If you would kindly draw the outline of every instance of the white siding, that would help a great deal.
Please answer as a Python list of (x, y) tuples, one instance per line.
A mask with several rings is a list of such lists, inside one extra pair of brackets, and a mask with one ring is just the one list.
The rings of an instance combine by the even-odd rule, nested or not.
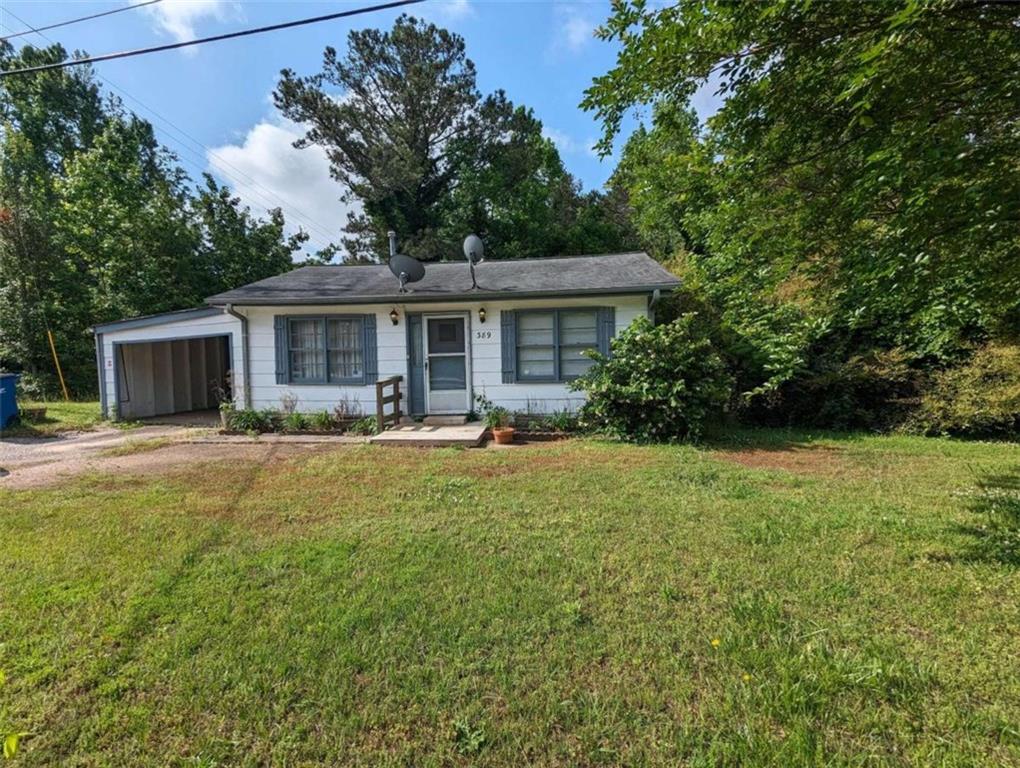
[[(376, 315), (379, 378), (397, 375), (407, 376), (406, 317), (409, 312), (434, 313), (469, 312), (468, 341), (471, 358), (471, 381), (474, 394), (483, 394), (495, 403), (512, 410), (545, 413), (578, 407), (583, 401), (583, 394), (570, 391), (564, 383), (502, 383), (501, 330), (500, 311), (518, 309), (614, 306), (617, 333), (637, 318), (648, 314), (647, 297), (643, 295), (622, 296), (482, 302), (414, 303), (375, 305), (331, 305), (288, 307), (234, 307), (249, 318), (253, 408), (279, 409), (282, 395), (290, 393), (298, 397), (298, 409), (305, 412), (331, 410), (342, 400), (358, 403), (365, 414), (373, 414), (375, 409), (375, 386), (299, 385), (277, 385), (275, 379), (275, 338), (273, 320), (275, 315), (300, 314), (372, 314)], [(393, 307), (400, 313), (395, 327), (388, 316)], [(484, 306), (487, 316), (486, 324), (479, 323), (478, 310)]]
[(116, 413), (116, 385), (114, 379), (114, 345), (123, 343), (172, 340), (176, 339), (225, 335), (230, 337), (231, 360), (235, 402), (238, 406), (242, 405), (244, 386), (241, 332), (241, 323), (236, 317), (225, 314), (178, 320), (144, 327), (103, 332), (103, 372), (107, 412), (112, 419)]

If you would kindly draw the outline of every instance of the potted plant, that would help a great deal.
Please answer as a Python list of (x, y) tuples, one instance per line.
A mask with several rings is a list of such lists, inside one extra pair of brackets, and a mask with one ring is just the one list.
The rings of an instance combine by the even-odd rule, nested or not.
[(509, 426), (510, 414), (508, 410), (500, 406), (496, 406), (489, 409), (486, 414), (485, 419), (486, 426), (491, 430), (496, 443), (504, 445), (513, 443), (515, 429)]

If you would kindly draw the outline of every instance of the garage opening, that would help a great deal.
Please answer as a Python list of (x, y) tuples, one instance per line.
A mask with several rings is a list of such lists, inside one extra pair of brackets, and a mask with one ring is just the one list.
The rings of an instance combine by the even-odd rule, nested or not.
[(128, 342), (115, 344), (117, 375), (118, 417), (124, 419), (138, 419), (179, 414), (190, 416), (199, 421), (214, 419), (220, 396), (228, 398), (232, 396), (230, 378), (231, 365), (229, 335), (146, 342)]

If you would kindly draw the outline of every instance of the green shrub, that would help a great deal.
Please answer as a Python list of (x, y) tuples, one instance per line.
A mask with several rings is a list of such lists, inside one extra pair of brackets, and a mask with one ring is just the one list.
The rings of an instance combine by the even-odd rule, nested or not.
[(912, 365), (911, 357), (901, 349), (874, 349), (847, 355), (846, 344), (832, 339), (823, 349), (815, 350), (806, 369), (771, 393), (753, 398), (740, 416), (750, 421), (771, 426), (797, 425), (841, 429), (858, 429), (885, 430), (902, 424), (918, 401), (921, 375)]
[(366, 416), (352, 423), (348, 429), (349, 433), (357, 435), (374, 435), (378, 432), (376, 419), (370, 416)]
[(908, 425), (912, 430), (928, 434), (942, 434), (981, 437), (1020, 437), (1020, 346), (993, 343), (980, 348), (967, 363), (935, 374), (922, 396), (920, 405)]
[(707, 418), (721, 412), (731, 393), (732, 381), (722, 361), (705, 335), (697, 327), (694, 314), (686, 314), (667, 324), (655, 326), (645, 318), (639, 318), (612, 341), (610, 358), (591, 352), (596, 364), (584, 375), (572, 383), (572, 389), (586, 391), (588, 399), (579, 414), (582, 425), (622, 438), (640, 441), (667, 441), (697, 438)]
[(574, 432), (579, 430), (579, 423), (577, 415), (567, 410), (557, 410), (547, 418), (546, 422), (551, 430), (559, 432)]
[(322, 431), (331, 430), (334, 425), (333, 420), (329, 412), (325, 411), (314, 413), (307, 417), (307, 424), (313, 429)]
[(268, 411), (260, 411), (252, 409), (240, 409), (229, 414), (228, 421), (228, 426), (234, 430), (248, 432), (267, 432), (273, 430), (273, 414)]
[(303, 414), (295, 411), (285, 414), (282, 424), (285, 431), (302, 431), (307, 429), (308, 425), (308, 418)]

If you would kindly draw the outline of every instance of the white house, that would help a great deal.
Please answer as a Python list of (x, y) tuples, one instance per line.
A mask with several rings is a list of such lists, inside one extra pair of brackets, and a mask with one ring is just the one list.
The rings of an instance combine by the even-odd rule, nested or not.
[(368, 414), (375, 412), (377, 379), (403, 376), (404, 410), (412, 415), (465, 414), (479, 393), (510, 410), (546, 413), (578, 407), (584, 397), (566, 386), (592, 363), (583, 350), (608, 350), (609, 339), (639, 316), (650, 316), (658, 296), (677, 287), (679, 281), (643, 252), (597, 256), (488, 261), (476, 267), (477, 287), (473, 286), (467, 262), (427, 263), (425, 277), (404, 291), (386, 265), (307, 266), (208, 298), (206, 307), (108, 323), (95, 327), (100, 393), (104, 414), (114, 418), (140, 418), (216, 407), (216, 387), (226, 389), (238, 408), (280, 409), (282, 397), (297, 398), (298, 411), (333, 410), (341, 401)]

